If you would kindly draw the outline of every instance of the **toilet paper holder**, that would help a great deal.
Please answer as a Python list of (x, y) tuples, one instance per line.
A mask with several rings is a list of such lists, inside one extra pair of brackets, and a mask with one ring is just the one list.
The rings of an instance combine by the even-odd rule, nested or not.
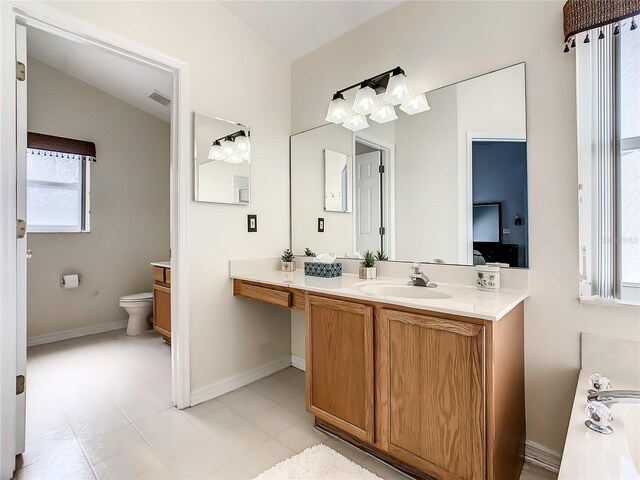
[(61, 288), (66, 289), (71, 289), (78, 288), (80, 282), (80, 278), (79, 274), (68, 274), (60, 276), (60, 282)]

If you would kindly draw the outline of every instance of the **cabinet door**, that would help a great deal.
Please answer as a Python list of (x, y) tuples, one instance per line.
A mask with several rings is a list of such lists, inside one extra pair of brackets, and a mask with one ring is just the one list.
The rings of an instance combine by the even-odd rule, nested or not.
[(309, 295), (306, 302), (306, 357), (307, 411), (358, 438), (372, 443), (374, 438), (374, 412), (373, 307), (355, 303), (317, 297)]
[(482, 479), (485, 474), (484, 338), (484, 326), (383, 309), (380, 316), (388, 333), (388, 390), (389, 452), (406, 462), (427, 471), (431, 470), (443, 478)]
[(153, 290), (153, 304), (154, 326), (154, 330), (160, 333), (164, 336), (170, 339), (171, 335), (171, 298), (170, 289), (166, 287), (158, 285), (154, 285)]

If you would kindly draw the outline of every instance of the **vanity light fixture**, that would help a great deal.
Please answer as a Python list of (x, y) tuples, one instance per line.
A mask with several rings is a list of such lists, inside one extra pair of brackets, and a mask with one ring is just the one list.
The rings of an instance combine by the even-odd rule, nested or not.
[(393, 72), (393, 76), (390, 77), (384, 97), (386, 101), (394, 105), (398, 105), (407, 100), (413, 96), (412, 90), (410, 86), (407, 78), (403, 70), (398, 66)]
[(209, 150), (208, 159), (213, 160), (219, 160), (234, 164), (241, 163), (245, 161), (249, 162), (250, 156), (250, 140), (247, 134), (244, 130), (240, 130), (229, 135), (215, 139)]
[(352, 110), (358, 114), (365, 115), (374, 113), (379, 107), (378, 97), (374, 89), (367, 82), (363, 82), (356, 95)]
[(427, 101), (426, 96), (424, 93), (418, 95), (403, 102), (400, 107), (401, 110), (410, 115), (430, 110), (430, 107)]
[[(369, 127), (366, 115), (370, 115), (371, 120), (381, 124), (398, 119), (394, 106), (399, 104), (404, 112), (410, 115), (430, 110), (424, 93), (414, 95), (404, 71), (400, 66), (387, 71), (338, 91), (334, 94), (327, 111), (326, 121), (342, 125), (354, 132)], [(353, 105), (349, 106), (342, 93), (358, 88)]]
[(338, 124), (343, 123), (348, 120), (351, 116), (350, 109), (342, 93), (338, 92), (339, 93), (334, 94), (332, 101), (330, 102), (326, 118), (325, 120), (334, 123)]
[(363, 129), (369, 127), (366, 117), (363, 115), (353, 115), (346, 121), (342, 125), (346, 128), (355, 132)]
[(217, 139), (212, 145), (210, 148), (208, 155), (208, 159), (211, 160), (222, 160), (223, 158), (221, 146), (219, 141)]

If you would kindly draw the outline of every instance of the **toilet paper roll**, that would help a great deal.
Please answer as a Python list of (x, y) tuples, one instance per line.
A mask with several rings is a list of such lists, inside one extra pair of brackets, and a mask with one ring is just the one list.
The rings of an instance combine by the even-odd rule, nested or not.
[(76, 274), (73, 274), (69, 275), (63, 275), (61, 281), (63, 290), (64, 289), (73, 289), (78, 288), (79, 284), (79, 276)]

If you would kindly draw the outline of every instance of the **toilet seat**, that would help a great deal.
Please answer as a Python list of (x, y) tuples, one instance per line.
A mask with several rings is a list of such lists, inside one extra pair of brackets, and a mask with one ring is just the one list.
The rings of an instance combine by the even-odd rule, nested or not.
[(139, 302), (143, 303), (151, 301), (153, 298), (152, 292), (145, 292), (141, 293), (133, 294), (120, 297), (120, 302), (132, 303)]

